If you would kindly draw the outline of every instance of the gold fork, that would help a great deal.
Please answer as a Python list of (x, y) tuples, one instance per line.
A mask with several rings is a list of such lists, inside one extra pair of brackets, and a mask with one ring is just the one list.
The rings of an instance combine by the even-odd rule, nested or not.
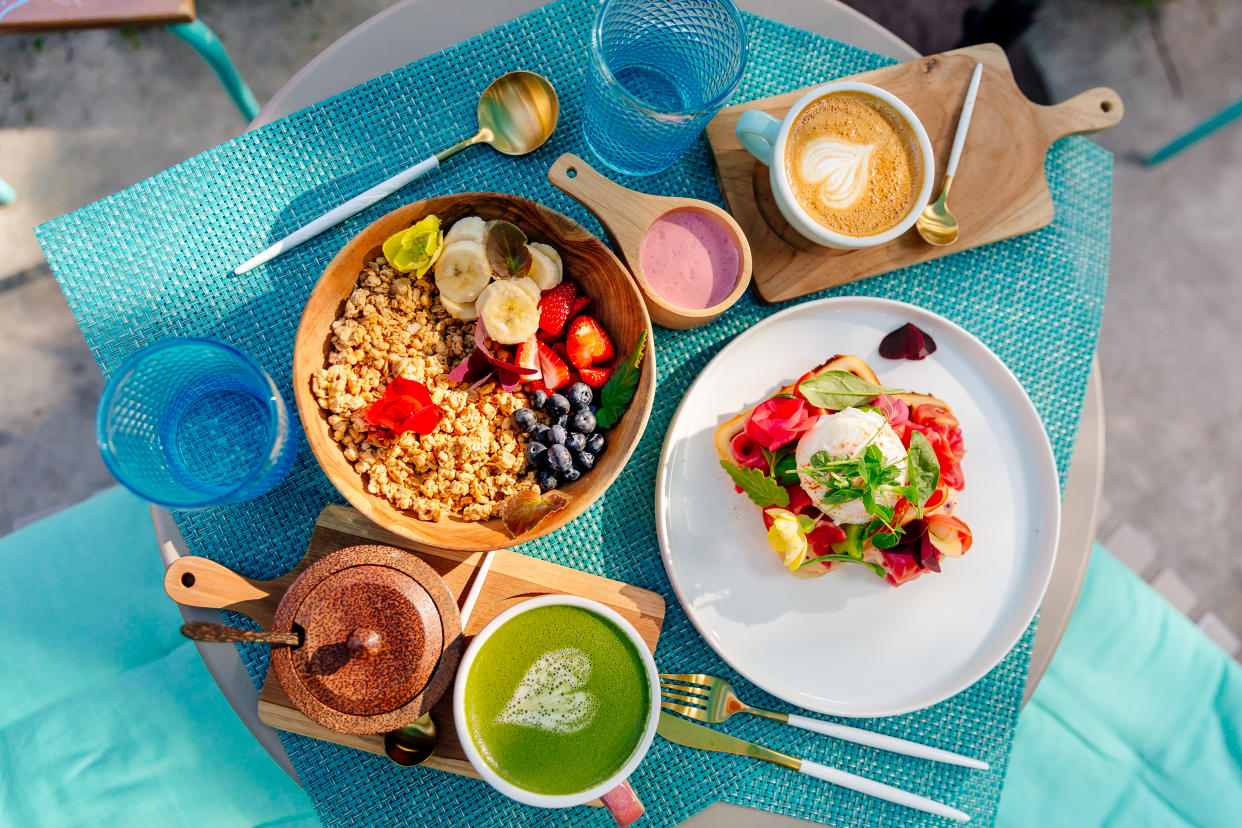
[(740, 700), (728, 680), (704, 674), (661, 674), (662, 708), (705, 723), (716, 724), (724, 722), (735, 713), (748, 713), (847, 741), (909, 756), (981, 770), (990, 768), (986, 762), (922, 744), (858, 728), (807, 717), (749, 706)]

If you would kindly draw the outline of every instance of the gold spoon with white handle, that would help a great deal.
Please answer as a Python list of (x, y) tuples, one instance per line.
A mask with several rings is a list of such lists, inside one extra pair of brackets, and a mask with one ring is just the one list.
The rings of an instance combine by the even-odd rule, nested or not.
[(933, 245), (942, 246), (954, 243), (958, 237), (958, 222), (947, 206), (947, 200), (972, 116), (983, 67), (981, 63), (975, 67), (959, 121), (939, 198), (924, 209), (916, 223), (917, 230), (924, 240)]
[(514, 71), (501, 76), (486, 88), (481, 97), (477, 112), (479, 131), (473, 136), (374, 186), (295, 231), (237, 267), (232, 273), (240, 275), (317, 235), (376, 203), (417, 178), (437, 168), (440, 164), (467, 147), (484, 142), (503, 154), (514, 156), (526, 154), (538, 148), (551, 136), (557, 124), (559, 109), (558, 96), (549, 81), (540, 75), (526, 71)]

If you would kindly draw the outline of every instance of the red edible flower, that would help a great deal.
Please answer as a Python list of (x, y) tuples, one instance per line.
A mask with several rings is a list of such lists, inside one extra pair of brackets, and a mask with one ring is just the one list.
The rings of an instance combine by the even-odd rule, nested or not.
[(390, 381), (382, 396), (366, 409), (365, 418), (371, 425), (387, 429), (396, 434), (412, 431), (421, 434), (427, 434), (434, 430), (440, 421), (441, 410), (433, 404), (428, 389), (421, 383), (398, 376)]
[(774, 397), (757, 406), (746, 421), (745, 431), (752, 440), (770, 450), (776, 450), (790, 443), (813, 426), (818, 416), (818, 410), (799, 397)]

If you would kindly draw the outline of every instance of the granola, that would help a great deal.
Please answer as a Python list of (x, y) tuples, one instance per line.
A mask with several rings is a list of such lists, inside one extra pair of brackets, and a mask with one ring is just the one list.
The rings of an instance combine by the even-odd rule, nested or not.
[[(506, 392), (490, 381), (472, 390), (447, 378), (448, 371), (473, 349), (472, 322), (451, 318), (437, 298), (438, 290), (431, 280), (406, 278), (379, 256), (363, 269), (341, 315), (332, 325), (331, 349), (325, 367), (316, 371), (311, 380), (312, 392), (327, 418), (333, 440), (340, 444), (345, 457), (362, 477), (367, 491), (390, 501), (395, 507), (424, 520), (438, 520), (451, 514), (476, 522), (499, 514), (503, 501), (523, 489), (538, 490), (523, 453), (528, 438), (514, 427), (511, 414), (529, 403), (522, 391)], [(425, 384), (441, 413), (440, 423), (429, 434), (404, 433), (398, 436), (371, 426), (363, 416), (368, 406), (380, 397), (394, 375)]]

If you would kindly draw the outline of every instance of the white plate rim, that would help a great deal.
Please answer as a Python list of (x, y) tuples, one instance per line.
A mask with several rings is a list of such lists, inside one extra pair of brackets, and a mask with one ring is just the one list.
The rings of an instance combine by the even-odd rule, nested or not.
[[(765, 692), (791, 704), (820, 713), (852, 718), (894, 716), (921, 710), (962, 692), (987, 674), (1008, 655), (1026, 631), (1042, 603), (1055, 563), (1061, 518), (1061, 491), (1059, 474), (1047, 430), (1025, 388), (1004, 361), (974, 334), (938, 313), (910, 303), (880, 297), (850, 296), (824, 298), (798, 304), (766, 317), (734, 337), (700, 371), (684, 394), (669, 422), (659, 460), (654, 495), (657, 536), (666, 573), (682, 610), (702, 639), (732, 668)], [(1023, 621), (998, 649), (997, 656), (962, 674), (946, 692), (934, 693), (909, 705), (887, 707), (856, 704), (841, 708), (817, 703), (814, 698), (776, 686), (744, 670), (716, 645), (713, 635), (690, 608), (685, 590), (676, 577), (667, 531), (670, 460), (678, 420), (708, 371), (768, 328), (779, 324), (784, 318), (822, 308), (847, 309), (854, 304), (861, 311), (884, 310), (909, 314), (917, 325), (921, 317), (964, 338), (1010, 393), (1016, 391), (1016, 401), (1023, 419), (1033, 421), (1041, 438), (1030, 450), (1039, 457), (1037, 489), (1051, 513), (1043, 523), (1049, 529), (1041, 534), (1039, 563), (1030, 576), (1039, 585), (1028, 605), (1012, 611)]]

